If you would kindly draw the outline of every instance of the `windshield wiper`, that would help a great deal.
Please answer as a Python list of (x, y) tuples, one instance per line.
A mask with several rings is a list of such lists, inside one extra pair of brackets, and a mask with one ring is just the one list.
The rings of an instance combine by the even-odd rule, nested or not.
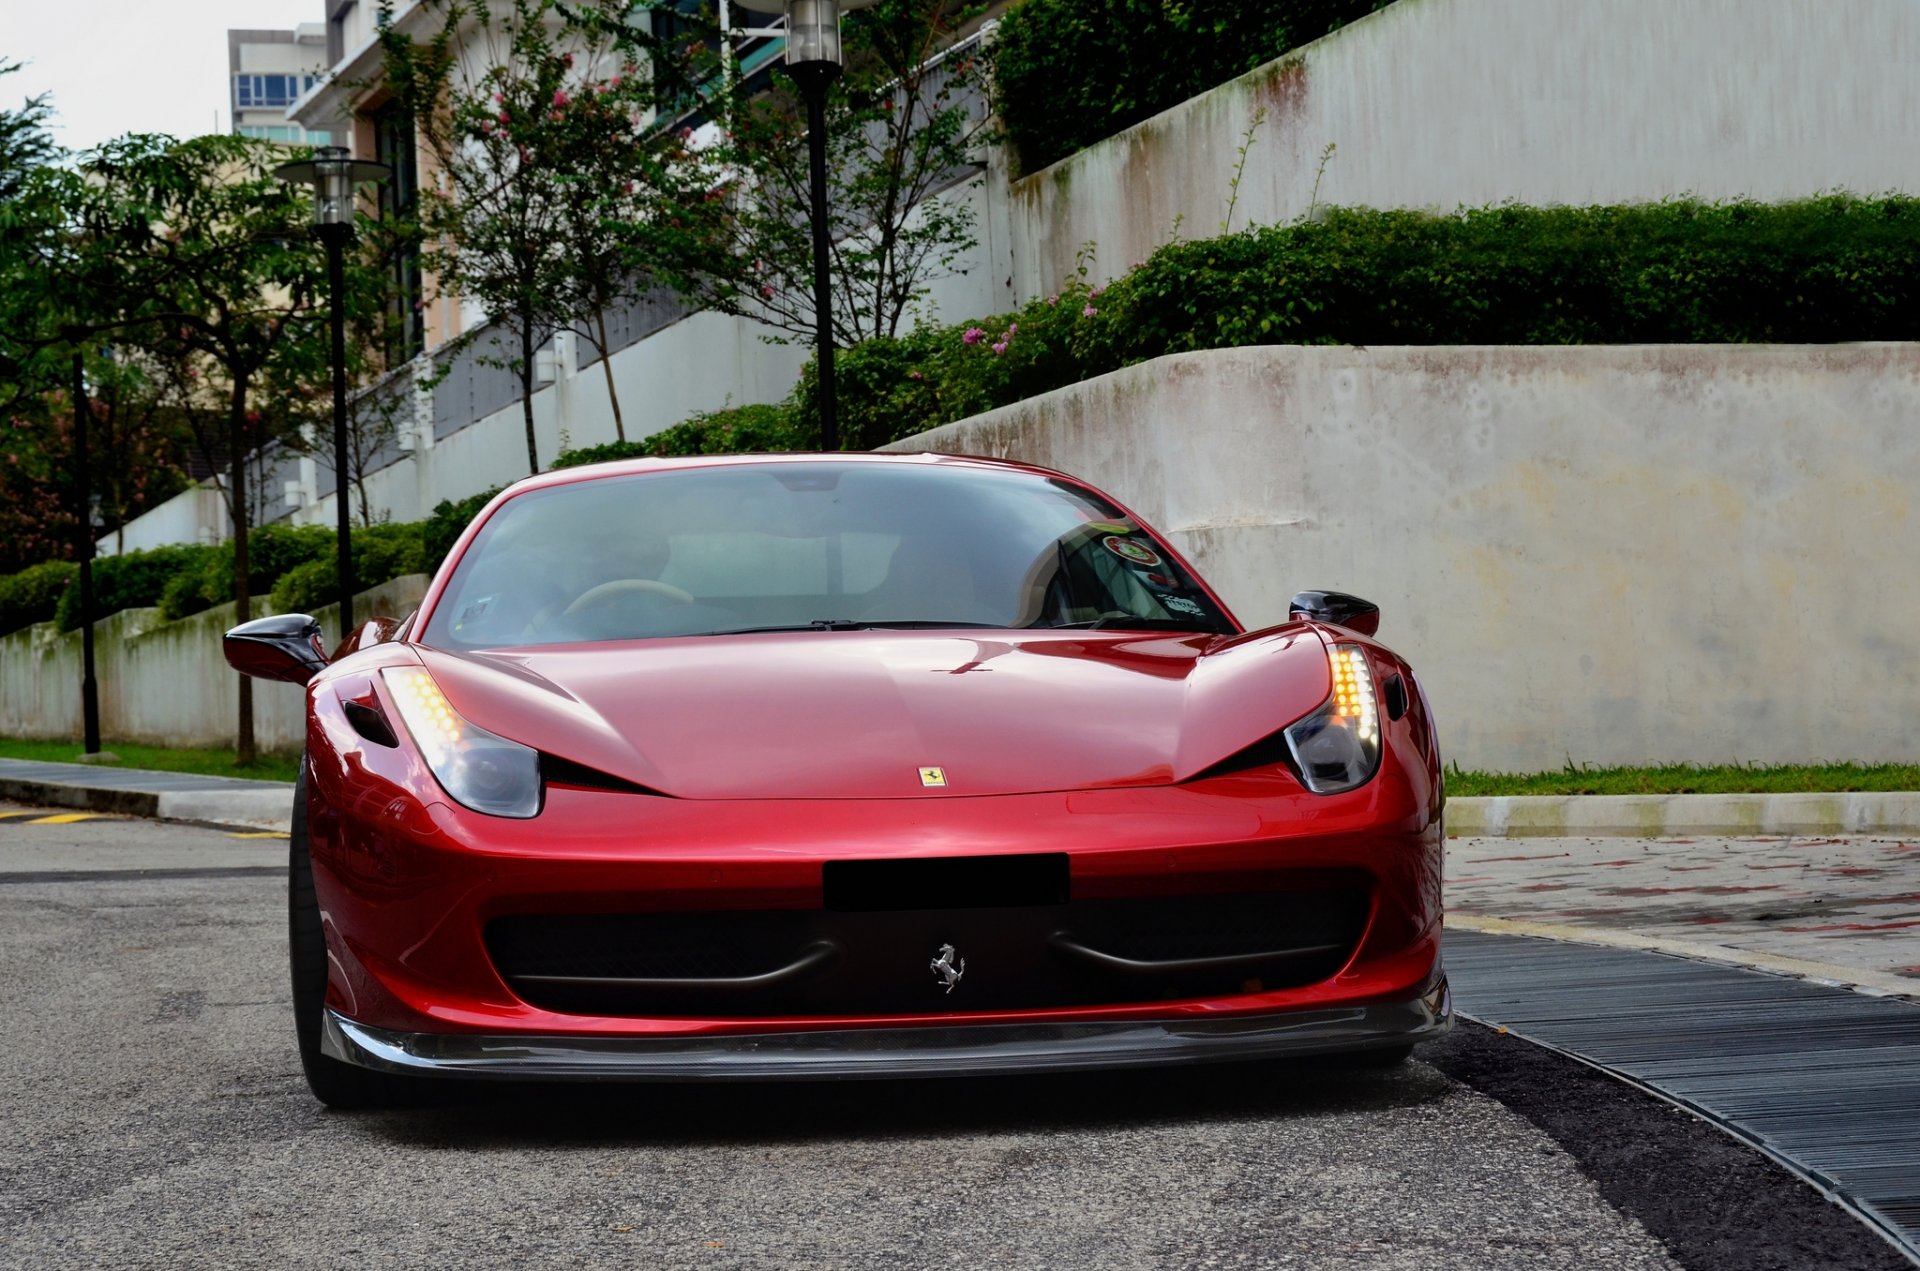
[(822, 631), (854, 631), (888, 629), (995, 628), (997, 624), (941, 620), (879, 620), (821, 619), (802, 624), (776, 625), (726, 629), (702, 633), (708, 635), (720, 635)]
[(1221, 628), (1215, 623), (1203, 618), (1157, 618), (1120, 614), (1108, 614), (1094, 620), (1051, 624), (1044, 629), (1134, 629), (1164, 631), (1192, 631), (1222, 634)]

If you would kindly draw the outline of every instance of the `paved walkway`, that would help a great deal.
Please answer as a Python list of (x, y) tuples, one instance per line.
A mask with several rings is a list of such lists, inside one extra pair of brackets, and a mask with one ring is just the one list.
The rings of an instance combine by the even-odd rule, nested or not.
[(1920, 996), (1920, 839), (1758, 837), (1651, 839), (1609, 838), (1463, 838), (1449, 841), (1445, 891), (1450, 923), (1459, 926), (1655, 948), (1735, 961), (1886, 993)]
[(286, 829), (291, 818), (292, 790), (291, 784), (108, 766), (0, 759), (0, 797), (42, 806), (242, 826)]

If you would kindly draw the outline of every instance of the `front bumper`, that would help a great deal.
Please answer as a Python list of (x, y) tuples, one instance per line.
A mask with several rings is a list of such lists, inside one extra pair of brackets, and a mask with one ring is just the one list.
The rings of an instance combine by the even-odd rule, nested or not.
[(1431, 991), (1412, 1000), (1219, 1019), (846, 1029), (692, 1037), (533, 1036), (399, 1032), (357, 1024), (328, 1009), (322, 1020), (322, 1051), (336, 1059), (378, 1071), (399, 1074), (533, 1080), (727, 1081), (916, 1078), (1112, 1069), (1188, 1063), (1255, 1060), (1397, 1047), (1437, 1039), (1452, 1028), (1450, 992), (1443, 977)]

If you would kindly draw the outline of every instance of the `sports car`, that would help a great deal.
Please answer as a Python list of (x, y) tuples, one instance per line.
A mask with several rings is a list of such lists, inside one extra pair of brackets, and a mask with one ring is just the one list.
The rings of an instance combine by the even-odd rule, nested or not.
[(290, 848), (290, 953), (299, 1053), (316, 1097), (349, 1108), (412, 1098), (429, 1078), (638, 1079), (920, 1077), (1245, 1059), (1343, 1051), (1391, 1061), (1452, 1023), (1441, 957), (1442, 778), (1434, 725), (1412, 668), (1377, 639), (1378, 608), (1341, 592), (1301, 592), (1285, 624), (1248, 632), (1165, 538), (1114, 500), (1067, 475), (1017, 463), (927, 454), (824, 454), (625, 461), (548, 473), (507, 488), (467, 528), (409, 619), (366, 622), (329, 656), (306, 615), (269, 616), (227, 633), (225, 655), (243, 673), (305, 684), (308, 722)]

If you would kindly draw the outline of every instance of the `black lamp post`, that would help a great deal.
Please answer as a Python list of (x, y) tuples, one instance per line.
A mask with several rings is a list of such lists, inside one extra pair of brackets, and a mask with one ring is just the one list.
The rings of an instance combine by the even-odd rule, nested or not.
[(825, 155), (825, 99), (828, 87), (844, 66), (839, 23), (841, 11), (866, 8), (877, 0), (739, 0), (743, 7), (757, 12), (784, 13), (786, 20), (785, 70), (800, 89), (807, 105), (816, 338), (822, 449), (839, 450), (830, 285), (828, 271), (829, 231)]
[(353, 577), (351, 568), (349, 480), (344, 323), (344, 250), (354, 236), (354, 191), (357, 184), (381, 180), (389, 173), (386, 165), (352, 159), (346, 147), (326, 146), (316, 148), (311, 160), (280, 165), (274, 174), (284, 181), (310, 183), (315, 195), (314, 230), (326, 248), (328, 262), (333, 396), (334, 469), (336, 478), (337, 556), (341, 637), (344, 641), (352, 630)]
[(83, 710), (83, 755), (94, 756), (101, 752), (98, 695), (95, 662), (92, 562), (94, 558), (95, 510), (97, 499), (91, 494), (88, 440), (91, 405), (85, 386), (83, 354), (76, 345), (71, 357), (71, 392), (75, 433), (74, 437), (77, 490), (78, 549), (83, 658), (82, 700)]

